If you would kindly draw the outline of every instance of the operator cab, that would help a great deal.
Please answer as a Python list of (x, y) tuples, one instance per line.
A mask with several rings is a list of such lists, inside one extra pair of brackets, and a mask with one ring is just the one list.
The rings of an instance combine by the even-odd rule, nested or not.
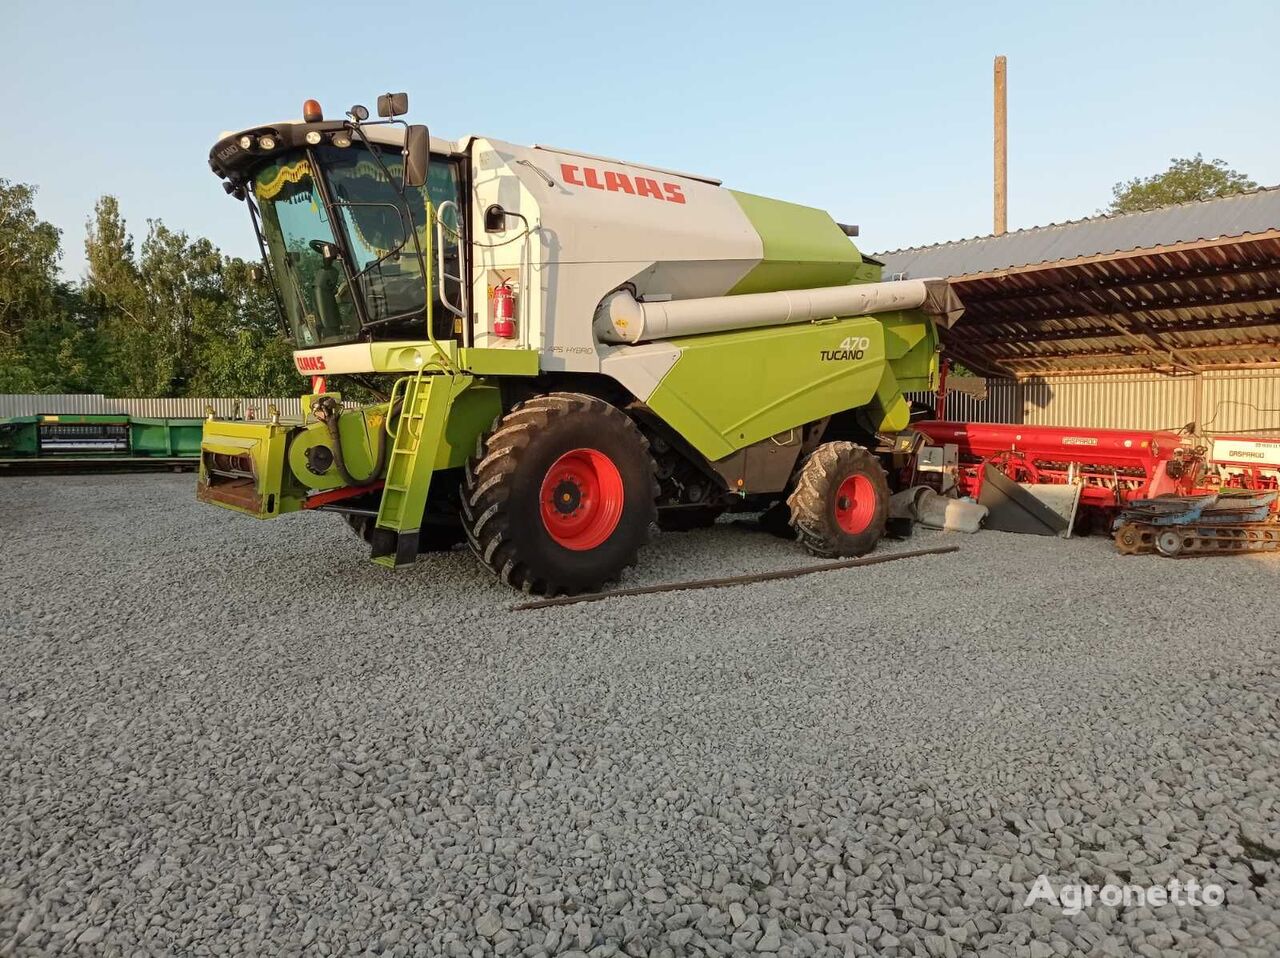
[[(372, 340), (409, 340), (426, 338), (428, 316), (435, 339), (460, 337), (464, 326), (457, 307), (466, 295), (458, 278), (464, 275), (463, 170), (444, 144), (430, 139), (425, 127), (411, 127), (393, 119), (407, 108), (403, 95), (380, 97), (379, 111), (389, 122), (363, 123), (369, 111), (354, 106), (347, 121), (325, 122), (316, 101), (306, 102), (303, 122), (278, 123), (225, 135), (212, 149), (209, 163), (230, 194), (247, 201), (287, 331), (299, 349)], [(442, 268), (443, 283), (432, 283), (432, 259)]]

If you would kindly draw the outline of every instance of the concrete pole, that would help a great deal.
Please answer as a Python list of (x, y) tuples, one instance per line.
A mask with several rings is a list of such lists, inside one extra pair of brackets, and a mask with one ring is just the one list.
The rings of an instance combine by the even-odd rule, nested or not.
[(1007, 230), (1007, 108), (1006, 85), (1006, 56), (995, 56), (994, 65), (994, 224), (993, 231), (995, 235), (1003, 235)]

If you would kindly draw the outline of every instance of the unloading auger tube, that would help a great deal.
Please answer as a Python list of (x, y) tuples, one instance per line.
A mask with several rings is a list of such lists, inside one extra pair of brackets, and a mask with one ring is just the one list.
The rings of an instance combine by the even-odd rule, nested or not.
[[(332, 444), (335, 465), (346, 483), (352, 487), (368, 484), (382, 475), (385, 469), (388, 452), (388, 441), (385, 435), (380, 435), (378, 456), (368, 475), (361, 478), (354, 477), (347, 468), (343, 454), (339, 428), (339, 419), (342, 414), (342, 406), (332, 396), (321, 396), (312, 405), (312, 412), (316, 419), (324, 424)], [(403, 400), (397, 400), (388, 410), (387, 416), (388, 422), (399, 413)], [(378, 434), (384, 433), (382, 429), (377, 429)]]
[(959, 319), (964, 310), (957, 296), (945, 279), (918, 279), (670, 301), (640, 302), (627, 288), (613, 292), (602, 301), (594, 319), (596, 335), (604, 342), (626, 344), (720, 331), (790, 324), (834, 317), (862, 315), (921, 308), (947, 329)]

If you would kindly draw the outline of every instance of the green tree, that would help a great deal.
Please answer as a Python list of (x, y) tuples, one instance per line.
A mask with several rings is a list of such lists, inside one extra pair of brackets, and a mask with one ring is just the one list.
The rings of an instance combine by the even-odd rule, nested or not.
[(99, 392), (122, 396), (227, 395), (286, 395), (296, 392), (301, 382), (293, 368), (290, 342), (281, 336), (271, 289), (242, 259), (225, 257), (212, 243), (150, 220), (142, 246), (136, 247), (115, 197), (102, 196), (88, 221), (85, 246), (88, 269), (83, 283), (68, 283), (59, 279), (60, 235), (56, 228), (40, 219), (34, 208), (35, 187), (0, 179), (0, 392)]
[(166, 342), (156, 334), (135, 252), (134, 242), (114, 196), (100, 197), (95, 206), (93, 217), (86, 223), (85, 249), (88, 271), (85, 283), (85, 294), (91, 305), (100, 315), (105, 369), (102, 391), (112, 395), (133, 397), (148, 396), (169, 396), (172, 377)]
[(31, 315), (51, 310), (60, 254), (60, 233), (57, 228), (39, 218), (34, 208), (35, 187), (0, 178), (0, 329), (11, 334), (17, 333)]
[(1229, 195), (1256, 188), (1258, 184), (1247, 176), (1228, 167), (1223, 159), (1206, 160), (1198, 152), (1193, 158), (1174, 158), (1166, 171), (1149, 177), (1133, 179), (1115, 184), (1113, 188), (1113, 198), (1107, 212), (1120, 213), (1147, 211), (1174, 204)]
[(50, 318), (54, 309), (54, 288), (60, 251), (60, 233), (55, 227), (39, 218), (34, 207), (35, 187), (0, 178), (0, 391), (9, 392), (35, 391), (38, 382), (25, 353), (23, 339), (26, 326)]
[(228, 395), (278, 395), (296, 392), (300, 381), (293, 369), (290, 345), (281, 337), (270, 289), (242, 259), (224, 257), (210, 241), (173, 230), (158, 220), (148, 221), (148, 231), (138, 253), (114, 197), (102, 197), (87, 228), (86, 252), (90, 267), (85, 290), (104, 315), (102, 334), (108, 356), (105, 392), (125, 396)]
[(196, 361), (190, 390), (191, 394), (216, 396), (239, 395), (291, 395), (298, 392), (303, 381), (294, 369), (291, 343), (282, 336), (273, 295), (265, 278), (255, 276), (251, 265), (238, 258), (226, 258), (221, 269), (223, 300), (220, 309), (210, 315), (195, 328)]
[(37, 381), (35, 375), (28, 362), (21, 344), (16, 337), (0, 331), (0, 393), (29, 393), (37, 391)]
[(169, 229), (159, 220), (148, 221), (148, 234), (141, 248), (139, 271), (151, 333), (163, 351), (164, 367), (157, 370), (157, 376), (166, 377), (169, 390), (174, 394), (185, 394), (196, 372), (197, 330), (217, 329), (224, 325), (227, 302), (222, 275), (223, 257), (208, 239), (191, 240), (186, 233)]
[(0, 392), (50, 392), (83, 391), (91, 387), (97, 373), (95, 322), (77, 287), (59, 280), (58, 265), (61, 255), (60, 230), (39, 217), (34, 207), (36, 188), (0, 178)]
[(79, 286), (59, 281), (53, 291), (55, 306), (52, 313), (35, 318), (25, 324), (19, 342), (25, 367), (33, 378), (21, 391), (64, 393), (97, 392), (103, 379), (102, 345), (98, 330), (98, 315), (90, 308)]

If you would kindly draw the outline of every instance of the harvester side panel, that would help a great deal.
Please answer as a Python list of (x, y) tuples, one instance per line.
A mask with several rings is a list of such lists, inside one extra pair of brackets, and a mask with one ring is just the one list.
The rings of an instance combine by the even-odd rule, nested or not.
[[(310, 491), (326, 491), (345, 487), (346, 481), (333, 462), (331, 437), (324, 423), (313, 422), (305, 426), (299, 423), (291, 438), (287, 454), (287, 467), (300, 483)], [(338, 429), (346, 468), (354, 476), (369, 476), (378, 462), (382, 443), (388, 441), (384, 429), (386, 410), (385, 403), (356, 410), (347, 410), (338, 419)], [(206, 426), (206, 438), (216, 435), (222, 425), (215, 421)]]
[[(670, 341), (681, 351), (678, 359), (647, 400), (648, 406), (710, 461), (719, 460), (744, 447), (824, 417), (870, 405), (890, 413), (900, 399), (900, 382), (930, 382), (936, 362), (927, 323), (907, 321), (899, 327), (891, 318), (866, 316), (815, 323), (708, 334)], [(877, 395), (888, 380), (894, 394), (879, 402)]]

